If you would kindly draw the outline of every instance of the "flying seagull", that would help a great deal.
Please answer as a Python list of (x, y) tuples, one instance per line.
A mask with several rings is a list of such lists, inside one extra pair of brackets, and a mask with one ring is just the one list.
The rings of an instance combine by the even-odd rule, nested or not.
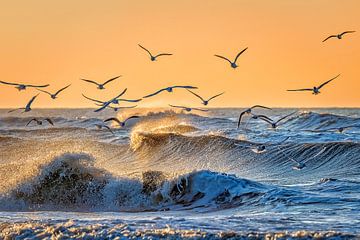
[(161, 53), (154, 56), (152, 54), (149, 50), (142, 46), (143, 45), (138, 44), (138, 46), (144, 50), (150, 55), (150, 59), (151, 61), (155, 61), (157, 57), (162, 56), (170, 56), (174, 54), (166, 53)]
[(95, 124), (96, 127), (100, 130), (103, 128), (105, 128), (111, 132), (113, 135), (114, 133), (109, 126), (102, 124)]
[(68, 85), (67, 86), (62, 88), (53, 94), (47, 91), (36, 88), (37, 90), (45, 93), (49, 95), (51, 95), (49, 96), (53, 99), (56, 99), (58, 94), (70, 86), (72, 84)]
[(315, 86), (312, 88), (299, 89), (287, 90), (288, 91), (312, 91), (314, 95), (316, 95), (320, 93), (320, 89), (324, 86), (329, 83), (341, 75), (339, 73), (337, 76), (323, 83), (319, 86), (317, 87)]
[(204, 99), (199, 95), (190, 90), (187, 89), (187, 91), (188, 91), (197, 97), (202, 101), (202, 104), (206, 106), (207, 104), (208, 106), (209, 101), (215, 98), (224, 94), (226, 92), (223, 92), (219, 94), (213, 96), (207, 100)]
[(276, 121), (272, 121), (267, 118), (260, 117), (260, 119), (270, 124), (273, 129), (275, 129), (279, 126), (281, 121), (285, 120), (287, 118), (296, 113), (296, 112), (297, 111), (293, 112), (280, 118)]
[(287, 137), (281, 141), (276, 143), (270, 142), (268, 142), (260, 144), (256, 144), (256, 145), (255, 149), (253, 146), (251, 149), (253, 152), (258, 154), (266, 152), (266, 146), (273, 145), (281, 145), (289, 139), (291, 137)]
[(178, 88), (193, 89), (197, 89), (197, 87), (189, 86), (172, 86), (170, 87), (164, 88), (159, 90), (156, 92), (143, 97), (144, 98), (148, 98), (156, 95), (162, 92), (163, 91), (173, 92), (173, 89)]
[(36, 125), (42, 125), (44, 121), (47, 121), (49, 124), (54, 125), (53, 121), (49, 118), (45, 118), (44, 120), (40, 120), (36, 118), (34, 118), (30, 120), (26, 125), (27, 126), (33, 121), (34, 121), (38, 124)]
[[(255, 108), (261, 108), (271, 110), (271, 108), (260, 105), (255, 105), (247, 109), (240, 113), (238, 123), (238, 128), (239, 128), (242, 118), (244, 114), (252, 114), (252, 110)], [(254, 117), (259, 116), (261, 115), (254, 115), (254, 113), (252, 118), (256, 119), (258, 119), (253, 117), (256, 116)], [(263, 115), (262, 115), (260, 116), (267, 117)], [(272, 120), (269, 118), (268, 118), (268, 119)]]
[(340, 34), (335, 35), (331, 35), (322, 41), (323, 42), (324, 42), (331, 38), (335, 38), (342, 39), (343, 35), (351, 33), (355, 33), (355, 31), (346, 31)]
[(188, 112), (192, 112), (190, 111), (194, 110), (206, 112), (208, 111), (207, 109), (193, 108), (182, 106), (170, 105), (169, 103), (169, 106), (176, 108), (180, 108)]
[[(137, 107), (137, 105), (131, 106), (123, 106), (125, 107), (119, 106), (113, 106), (109, 105), (108, 108), (110, 108), (114, 110), (116, 112), (121, 109), (129, 109)], [(97, 104), (95, 105), (102, 106), (102, 104), (101, 104)]]
[(104, 86), (109, 83), (115, 80), (120, 77), (122, 76), (120, 75), (115, 77), (114, 77), (108, 80), (101, 84), (98, 83), (92, 80), (84, 79), (80, 79), (83, 81), (90, 83), (92, 83), (98, 86), (97, 88), (101, 90), (106, 88)]
[(127, 90), (127, 88), (125, 88), (120, 94), (111, 99), (107, 101), (102, 101), (91, 98), (88, 97), (83, 94), (82, 94), (85, 98), (94, 102), (102, 104), (100, 108), (95, 110), (95, 112), (97, 112), (101, 111), (107, 107), (111, 104), (117, 104), (119, 103), (119, 99)]
[(36, 85), (24, 84), (12, 83), (1, 81), (0, 82), (0, 83), (9, 85), (13, 85), (17, 87), (14, 87), (20, 91), (22, 90), (26, 90), (27, 87), (31, 87), (40, 88), (48, 87), (49, 85), (50, 84), (42, 85)]
[(134, 116), (129, 117), (123, 121), (121, 121), (118, 119), (114, 117), (113, 118), (109, 118), (105, 120), (104, 121), (104, 122), (113, 121), (117, 122), (120, 125), (118, 126), (125, 127), (126, 122), (131, 119), (136, 119), (141, 117), (139, 116), (134, 115)]
[(9, 111), (9, 113), (13, 112), (17, 110), (24, 109), (23, 113), (24, 112), (28, 112), (32, 110), (31, 107), (31, 105), (36, 98), (39, 94), (38, 94), (34, 96), (30, 99), (30, 100), (25, 107), (26, 108), (20, 108), (12, 110)]
[(229, 62), (232, 68), (234, 68), (234, 69), (238, 67), (238, 65), (236, 63), (240, 55), (248, 49), (249, 48), (246, 48), (244, 49), (240, 52), (239, 52), (235, 58), (235, 60), (233, 62), (227, 58), (223, 56), (219, 55), (213, 55), (219, 58), (223, 59)]

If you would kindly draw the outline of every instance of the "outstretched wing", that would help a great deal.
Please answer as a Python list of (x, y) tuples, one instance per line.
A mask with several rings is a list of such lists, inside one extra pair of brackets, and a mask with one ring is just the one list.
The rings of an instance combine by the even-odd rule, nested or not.
[(105, 125), (103, 125), (101, 126), (107, 129), (108, 129), (113, 135), (114, 133), (109, 126)]
[(94, 112), (98, 112), (101, 111), (107, 107), (112, 103), (110, 101), (108, 102), (103, 103), (103, 104), (100, 108), (95, 110)]
[(112, 121), (113, 121), (117, 122), (120, 126), (121, 125), (121, 121), (114, 117), (110, 118), (107, 119), (103, 121), (105, 122)]
[(187, 107), (174, 105), (169, 104), (169, 106), (176, 108), (180, 108), (185, 109)]
[(201, 96), (197, 94), (190, 90), (186, 89), (188, 91), (193, 94), (193, 95), (197, 97), (203, 101), (205, 101)]
[(160, 93), (165, 90), (167, 89), (165, 88), (163, 89), (161, 89), (156, 92), (143, 97), (144, 98), (148, 98), (156, 95)]
[(313, 89), (311, 88), (306, 88), (304, 89), (296, 89), (286, 90), (289, 91), (313, 91)]
[(38, 91), (48, 94), (51, 96), (51, 93), (47, 91), (36, 88)]
[(0, 82), (0, 83), (10, 85), (15, 85), (16, 86), (21, 84), (7, 82), (1, 81)]
[(336, 35), (332, 35), (328, 37), (321, 42), (324, 42), (331, 38), (336, 37), (338, 37)]
[(143, 99), (118, 99), (118, 101), (132, 102), (138, 102), (142, 100)]
[(297, 112), (298, 111), (295, 111), (291, 113), (282, 117), (276, 121), (276, 124), (289, 117)]
[(26, 108), (29, 108), (33, 102), (39, 94), (38, 94), (34, 96), (33, 96), (26, 106)]
[(83, 94), (82, 95), (82, 96), (89, 100), (93, 101), (94, 102), (101, 103), (103, 105), (105, 102), (91, 98), (88, 97)]
[(179, 88), (192, 89), (197, 89), (197, 87), (189, 86), (181, 86), (175, 85), (177, 86), (172, 86), (172, 88)]
[(174, 54), (166, 53), (159, 53), (161, 54), (157, 54), (157, 55), (153, 57), (156, 58), (160, 56), (170, 56)]
[(113, 98), (114, 99), (116, 99), (120, 97), (124, 94), (126, 93), (127, 89), (126, 87), (120, 94)]
[(50, 86), (50, 84), (45, 84), (47, 85), (24, 85), (28, 87), (42, 88)]
[(72, 84), (67, 85), (66, 87), (62, 88), (55, 93), (54, 95), (56, 96), (61, 92), (70, 86)]
[(345, 34), (352, 33), (356, 32), (357, 31), (346, 31), (340, 34), (341, 36)]
[(320, 89), (327, 84), (335, 79), (341, 75), (339, 73), (337, 76), (321, 84), (318, 88), (319, 89)]
[(222, 93), (216, 95), (211, 97), (211, 98), (208, 99), (208, 101), (209, 101), (224, 94), (226, 92), (222, 92)]
[(43, 119), (52, 125), (54, 125), (53, 121), (49, 118), (45, 118), (47, 119)]
[(223, 59), (229, 62), (230, 63), (232, 63), (229, 59), (220, 55), (215, 55), (217, 54), (213, 55), (219, 58)]
[(131, 119), (135, 119), (140, 118), (140, 116), (134, 115), (135, 116), (131, 116), (127, 118), (124, 122), (126, 122)]
[(27, 126), (33, 121), (37, 121), (37, 119), (35, 118), (31, 119), (26, 125)]
[(144, 50), (152, 57), (153, 57), (150, 51), (141, 45), (139, 43), (138, 46), (142, 48)]
[(257, 108), (261, 108), (265, 109), (272, 110), (271, 108), (265, 106), (259, 105), (255, 105), (250, 108), (252, 109)]
[(237, 126), (239, 129), (240, 123), (241, 125), (241, 120), (243, 116), (246, 112), (247, 111), (244, 111), (240, 113)]
[(96, 85), (100, 85), (98, 83), (92, 80), (84, 79), (79, 79), (86, 82), (95, 84)]
[(236, 63), (240, 55), (248, 49), (249, 48), (247, 48), (243, 49), (240, 53), (238, 53), (234, 61)]
[(115, 80), (120, 77), (122, 76), (120, 75), (118, 76), (117, 76), (108, 80), (101, 85), (106, 85), (106, 84)]
[(207, 109), (195, 108), (194, 108), (191, 109), (194, 110), (206, 112), (210, 110)]

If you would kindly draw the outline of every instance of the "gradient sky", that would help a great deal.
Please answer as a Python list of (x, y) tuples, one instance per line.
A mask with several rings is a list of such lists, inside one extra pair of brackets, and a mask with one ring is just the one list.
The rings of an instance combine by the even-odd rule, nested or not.
[[(199, 87), (198, 92), (205, 97), (224, 91), (225, 95), (209, 104), (214, 107), (232, 107), (259, 104), (282, 107), (360, 107), (360, 0), (197, 0), (170, 1), (166, 0), (103, 0), (63, 0), (59, 1), (39, 0), (24, 1), (14, 0), (0, 2), (0, 80), (38, 84), (50, 83), (48, 90), (52, 92), (70, 83), (72, 87), (65, 91), (54, 101), (42, 93), (32, 107), (93, 107), (92, 103), (82, 98), (81, 93), (104, 100), (109, 99), (127, 87), (126, 97), (138, 98), (169, 85), (193, 85)], [(164, 93), (142, 102), (139, 106), (150, 107), (160, 107), (169, 104), (199, 106), (199, 101), (187, 92), (180, 90), (172, 94)], [(36, 92), (33, 88), (19, 92), (12, 86), (0, 85), (0, 107), (23, 107)], [(323, 89), (322, 94), (315, 96), (307, 92), (285, 92), (291, 88), (312, 87), (339, 74), (340, 77)], [(93, 85), (79, 81), (81, 77), (102, 81), (117, 75), (124, 75), (120, 80), (108, 84), (106, 90), (100, 91)], [(212, 56), (218, 54), (232, 58), (245, 47), (249, 48), (238, 60), (239, 67), (234, 71), (227, 62)], [(160, 58), (152, 63), (145, 52), (138, 47), (138, 42), (154, 52), (172, 52), (173, 56)], [(359, 30), (353, 34), (345, 36), (342, 40), (332, 39), (322, 44), (326, 36), (348, 30)]]

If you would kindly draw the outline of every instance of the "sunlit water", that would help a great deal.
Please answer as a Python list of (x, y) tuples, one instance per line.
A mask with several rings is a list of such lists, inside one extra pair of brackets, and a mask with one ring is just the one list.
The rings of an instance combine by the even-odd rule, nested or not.
[[(274, 237), (300, 237), (354, 238), (360, 235), (360, 109), (313, 109), (309, 110), (277, 109), (270, 111), (255, 111), (269, 116), (275, 120), (284, 115), (297, 111), (274, 131), (263, 121), (246, 118), (237, 130), (237, 118), (242, 109), (215, 109), (206, 114), (198, 113), (188, 114), (157, 109), (133, 109), (119, 113), (109, 110), (95, 114), (91, 109), (39, 110), (24, 114), (8, 114), (6, 110), (0, 110), (0, 238), (5, 236), (82, 238), (127, 237), (157, 238), (172, 237), (205, 237), (209, 238), (236, 237), (262, 238), (268, 235)], [(119, 128), (113, 123), (113, 134), (106, 129), (97, 129), (95, 125), (108, 117), (116, 116), (121, 119), (133, 114), (141, 114), (143, 118), (130, 120), (125, 128)], [(56, 126), (30, 124), (25, 126), (34, 117), (51, 117)], [(340, 133), (332, 128), (351, 126)], [(262, 152), (258, 150), (259, 146), (266, 147)]]

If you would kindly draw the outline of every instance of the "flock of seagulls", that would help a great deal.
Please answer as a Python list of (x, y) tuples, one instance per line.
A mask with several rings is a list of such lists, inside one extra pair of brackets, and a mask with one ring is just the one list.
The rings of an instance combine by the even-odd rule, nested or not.
[[(119, 102), (127, 102), (136, 103), (148, 98), (153, 97), (163, 92), (171, 93), (176, 89), (185, 89), (192, 95), (201, 100), (202, 105), (207, 106), (213, 100), (223, 95), (225, 92), (219, 93), (209, 98), (205, 99), (193, 90), (198, 88), (194, 86), (182, 85), (175, 85), (160, 89), (139, 99), (132, 99), (120, 98), (127, 92), (127, 88), (113, 98), (106, 100), (100, 100), (89, 97), (84, 94), (81, 95), (86, 99), (93, 102), (98, 107), (93, 112), (100, 112), (107, 108), (112, 109), (116, 112), (121, 109), (134, 108), (138, 105), (128, 106), (120, 106)], [(260, 105), (255, 105), (241, 112), (238, 119), (237, 127), (239, 128), (245, 115), (250, 116), (249, 120), (254, 119), (258, 119), (269, 125), (273, 129), (275, 129), (283, 123), (284, 121), (296, 112), (293, 112), (278, 119), (274, 120), (265, 115), (254, 114), (252, 110), (257, 109), (273, 110), (271, 108)], [(57, 99), (58, 95), (71, 86), (71, 84), (60, 89), (54, 93), (44, 90), (50, 84), (38, 85), (0, 81), (0, 84), (11, 85), (20, 91), (25, 90), (28, 88), (34, 88), (39, 92), (47, 94), (53, 100)], [(98, 129), (106, 129), (113, 133), (112, 129), (106, 125), (107, 122), (116, 122), (119, 127), (125, 127), (127, 122), (131, 119), (136, 119), (141, 117), (136, 115), (135, 115), (129, 117), (122, 121), (115, 117), (106, 119), (102, 122), (105, 124), (95, 124)], [(340, 73), (338, 75), (319, 85), (311, 88), (294, 89), (286, 90), (291, 92), (304, 91), (308, 91), (315, 95), (319, 94), (322, 88), (340, 76)], [(106, 85), (123, 76), (119, 75), (100, 83), (96, 81), (88, 79), (80, 78), (81, 81), (91, 84), (96, 85), (98, 90), (104, 90)], [(238, 67), (237, 62), (239, 58), (248, 48), (246, 47), (237, 54), (233, 61), (223, 56), (216, 54), (213, 56), (229, 62), (231, 68), (235, 69)], [(159, 57), (172, 56), (172, 53), (159, 53), (154, 55), (146, 48), (138, 43), (140, 48), (148, 53), (151, 61), (156, 61)], [(194, 110), (206, 112), (209, 109), (204, 109), (185, 106), (173, 105), (169, 104), (170, 107), (180, 109), (186, 112), (190, 112)], [(28, 112), (32, 110), (31, 106), (39, 94), (39, 93), (31, 98), (24, 108), (14, 109), (8, 112), (13, 112), (17, 110), (23, 110), (23, 112)], [(38, 125), (43, 125), (44, 120), (50, 124), (54, 125), (53, 121), (49, 118), (39, 119), (33, 118), (25, 125), (27, 126), (34, 122)], [(332, 38), (342, 39), (344, 35), (356, 32), (354, 31), (346, 31), (339, 34), (329, 36), (322, 41), (325, 42)], [(338, 128), (331, 128), (320, 131), (337, 131), (341, 133), (347, 128), (358, 127), (356, 126), (346, 126)], [(266, 143), (258, 146), (253, 151), (258, 153), (266, 151)], [(306, 165), (294, 160), (297, 164), (296, 168), (301, 169)]]

